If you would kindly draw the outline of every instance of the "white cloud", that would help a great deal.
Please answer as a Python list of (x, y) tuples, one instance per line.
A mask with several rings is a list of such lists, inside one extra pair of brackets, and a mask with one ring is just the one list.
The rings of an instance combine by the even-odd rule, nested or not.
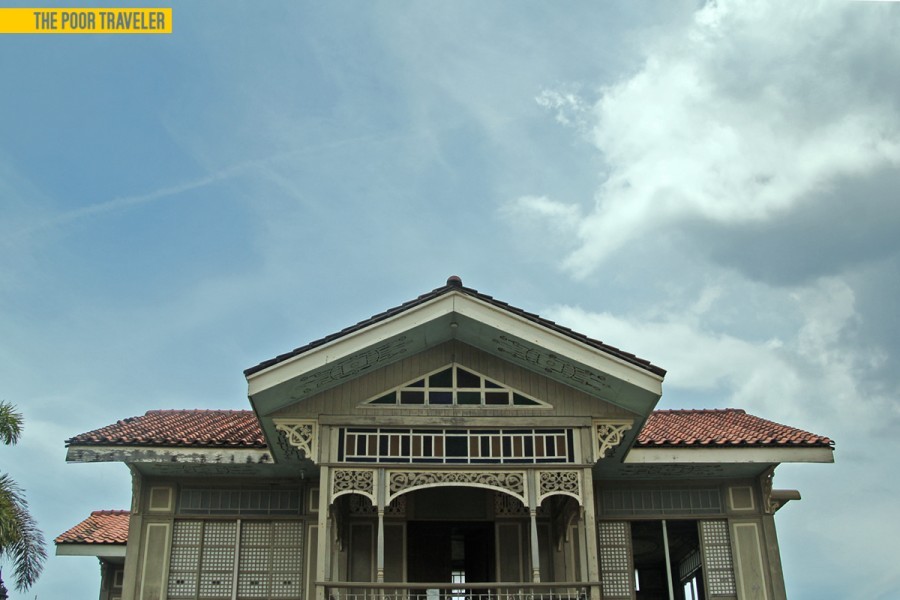
[(523, 196), (507, 204), (501, 208), (501, 216), (518, 220), (520, 224), (531, 224), (536, 222), (542, 225), (548, 225), (559, 233), (565, 235), (569, 235), (577, 230), (578, 225), (582, 217), (579, 207), (554, 200), (544, 196)]
[[(891, 518), (890, 500), (900, 493), (896, 481), (884, 478), (889, 459), (900, 452), (900, 444), (893, 433), (884, 434), (885, 422), (900, 423), (900, 412), (893, 398), (868, 392), (865, 384), (873, 365), (872, 355), (883, 356), (883, 350), (856, 340), (861, 316), (856, 309), (854, 291), (840, 278), (825, 278), (805, 287), (783, 292), (781, 310), (795, 315), (792, 328), (783, 329), (778, 338), (752, 340), (737, 332), (742, 326), (735, 317), (722, 325), (722, 305), (734, 301), (714, 285), (697, 291), (693, 299), (640, 314), (599, 313), (572, 306), (560, 306), (541, 312), (551, 319), (645, 357), (669, 369), (664, 385), (665, 394), (718, 398), (714, 407), (734, 406), (769, 419), (810, 430), (837, 440), (836, 464), (823, 467), (804, 465), (779, 469), (778, 486), (801, 486), (805, 502), (778, 515), (779, 524), (787, 524), (783, 546), (790, 597), (818, 597), (823, 588), (815, 573), (852, 569), (854, 577), (831, 582), (835, 597), (889, 598), (895, 595), (900, 578), (887, 541), (900, 536), (900, 524)], [(847, 506), (867, 506), (866, 516), (847, 510)], [(757, 298), (772, 293), (758, 283)], [(838, 554), (810, 549), (842, 547)]]
[[(564, 266), (576, 275), (585, 276), (612, 253), (640, 237), (657, 233), (674, 223), (695, 219), (721, 223), (765, 222), (810, 201), (838, 178), (864, 176), (886, 166), (900, 166), (900, 118), (892, 89), (859, 67), (869, 64), (897, 63), (900, 52), (886, 12), (878, 7), (829, 3), (801, 6), (744, 1), (708, 4), (698, 11), (688, 30), (658, 37), (649, 45), (645, 65), (631, 77), (605, 89), (593, 108), (590, 139), (602, 153), (609, 172), (595, 194), (595, 206), (580, 225), (578, 249), (569, 255)], [(537, 102), (557, 112), (557, 119), (568, 124), (582, 120), (584, 101), (569, 91), (543, 91)]]
[[(833, 425), (833, 416), (843, 411), (859, 412), (863, 408), (890, 410), (893, 405), (889, 399), (863, 394), (862, 385), (874, 363), (870, 355), (882, 356), (884, 351), (868, 346), (861, 350), (854, 336), (860, 317), (855, 311), (853, 290), (838, 278), (828, 278), (784, 294), (781, 299), (783, 312), (795, 311), (799, 316), (792, 331), (783, 331), (781, 336), (764, 339), (749, 339), (745, 334), (735, 333), (744, 323), (732, 321), (714, 322), (708, 316), (723, 314), (718, 304), (731, 302), (716, 285), (704, 288), (682, 305), (651, 309), (648, 313), (625, 315), (589, 311), (579, 307), (558, 306), (546, 311), (548, 317), (587, 334), (652, 360), (668, 370), (664, 388), (684, 394), (721, 390), (720, 404), (756, 410), (766, 417), (787, 422), (803, 422), (827, 428)], [(856, 434), (875, 429), (884, 413), (874, 410), (863, 410), (852, 425)]]

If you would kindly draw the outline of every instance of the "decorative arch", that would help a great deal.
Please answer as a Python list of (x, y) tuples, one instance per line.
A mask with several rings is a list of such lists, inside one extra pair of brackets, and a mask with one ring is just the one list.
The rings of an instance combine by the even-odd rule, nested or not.
[(387, 475), (388, 485), (387, 501), (390, 502), (397, 497), (412, 491), (428, 488), (453, 486), (458, 487), (473, 487), (487, 489), (507, 494), (521, 501), (524, 505), (528, 506), (526, 484), (526, 473), (522, 471), (450, 471), (442, 472), (402, 470), (404, 471), (388, 471)]
[(565, 495), (573, 498), (578, 502), (579, 506), (583, 506), (582, 493), (581, 473), (576, 470), (556, 470), (552, 471), (538, 471), (538, 487), (537, 504), (540, 505), (544, 499), (554, 495)]
[(376, 475), (374, 470), (370, 469), (334, 469), (332, 473), (331, 498), (331, 502), (342, 495), (353, 494), (359, 494), (366, 497), (371, 501), (373, 505), (377, 505), (376, 486)]

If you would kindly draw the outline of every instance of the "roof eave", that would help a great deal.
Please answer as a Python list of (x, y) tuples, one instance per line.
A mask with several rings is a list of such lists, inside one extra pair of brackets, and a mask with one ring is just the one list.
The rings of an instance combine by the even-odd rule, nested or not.
[(174, 447), (152, 446), (135, 446), (111, 444), (112, 445), (70, 445), (67, 450), (66, 461), (73, 463), (115, 462), (134, 463), (175, 463), (198, 464), (269, 464), (273, 462), (269, 449), (232, 447)]
[(660, 396), (663, 375), (548, 327), (460, 290), (453, 289), (358, 329), (258, 370), (246, 374), (251, 396), (360, 351), (391, 339), (417, 326), (454, 313), (467, 317), (514, 336), (537, 343), (551, 352), (555, 352), (587, 364), (601, 364), (604, 372)]
[(786, 463), (834, 463), (833, 447), (828, 446), (812, 446), (808, 447), (788, 446), (765, 447), (755, 446), (734, 446), (726, 447), (692, 446), (646, 447), (637, 446), (631, 449), (623, 462), (627, 464), (666, 464), (689, 463), (699, 464), (726, 463), (736, 464), (741, 463), (775, 464)]
[(126, 554), (127, 543), (98, 543), (76, 542), (56, 542), (56, 555), (61, 556), (91, 556), (99, 558), (124, 558)]

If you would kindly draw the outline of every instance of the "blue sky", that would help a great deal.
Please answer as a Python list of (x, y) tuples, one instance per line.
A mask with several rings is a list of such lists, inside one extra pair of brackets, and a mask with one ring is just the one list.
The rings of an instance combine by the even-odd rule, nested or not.
[[(900, 411), (897, 400), (900, 183), (900, 7), (894, 3), (642, 2), (329, 2), (193, 2), (173, 3), (173, 34), (162, 36), (0, 35), (0, 398), (16, 403), (26, 417), (26, 436), (16, 448), (0, 449), (0, 465), (25, 487), (35, 515), (50, 540), (95, 509), (128, 507), (130, 480), (123, 465), (65, 465), (63, 439), (155, 408), (247, 408), (243, 369), (430, 290), (457, 273), (465, 284), (643, 356), (669, 370), (660, 408), (735, 407), (837, 439), (836, 465), (781, 466), (774, 485), (804, 493), (776, 516), (790, 598), (896, 598), (900, 593), (895, 467)], [(51, 557), (41, 582), (15, 600), (94, 599), (100, 578), (93, 558)]]

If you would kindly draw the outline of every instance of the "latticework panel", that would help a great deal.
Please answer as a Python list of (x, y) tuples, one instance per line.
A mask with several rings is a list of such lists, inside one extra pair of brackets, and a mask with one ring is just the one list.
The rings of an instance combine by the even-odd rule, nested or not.
[(600, 573), (602, 585), (602, 594), (604, 599), (632, 598), (633, 569), (630, 548), (630, 524), (626, 522), (600, 522), (598, 529), (598, 546), (600, 562)]
[(238, 600), (251, 600), (267, 598), (299, 599), (302, 595), (303, 527), (301, 522), (248, 522), (242, 526), (238, 579)]
[(223, 522), (179, 521), (175, 523), (171, 553), (167, 596), (168, 600), (266, 600), (274, 599), (297, 600), (302, 599), (303, 522), (272, 522), (244, 521), (239, 525), (237, 521)]
[(708, 585), (708, 592), (710, 596), (734, 596), (736, 592), (730, 538), (726, 521), (700, 521), (700, 527), (701, 541), (703, 548), (704, 568)]

